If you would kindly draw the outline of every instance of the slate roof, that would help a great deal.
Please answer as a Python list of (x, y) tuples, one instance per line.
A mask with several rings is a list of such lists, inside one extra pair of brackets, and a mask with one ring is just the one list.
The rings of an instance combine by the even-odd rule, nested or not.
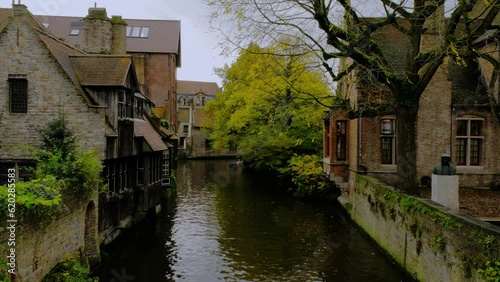
[(145, 115), (143, 115), (143, 120), (138, 119), (134, 120), (134, 137), (143, 137), (153, 151), (160, 151), (167, 150), (168, 148), (161, 138), (160, 134), (156, 130)]
[(126, 81), (132, 62), (130, 56), (91, 55), (73, 55), (69, 57), (81, 85), (84, 86), (126, 86)]
[(220, 89), (217, 83), (215, 82), (188, 81), (178, 80), (177, 83), (177, 94), (180, 95), (195, 94), (201, 91), (202, 92), (208, 95), (214, 95), (220, 91)]
[[(158, 20), (136, 19), (123, 19), (129, 26), (150, 27), (148, 38), (137, 38), (127, 37), (127, 53), (169, 53), (178, 55), (178, 66), (180, 66), (181, 40), (180, 20)], [(84, 39), (83, 30), (76, 36), (70, 35), (71, 23), (79, 22), (83, 23), (83, 17), (54, 16), (38, 15), (37, 17), (43, 24), (48, 25), (47, 29), (57, 37), (62, 39), (69, 45), (79, 48), (84, 48)]]

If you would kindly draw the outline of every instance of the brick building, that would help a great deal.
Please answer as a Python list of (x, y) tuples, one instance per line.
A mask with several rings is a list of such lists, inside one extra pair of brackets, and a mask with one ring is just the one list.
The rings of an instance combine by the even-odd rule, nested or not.
[[(2, 137), (0, 155), (0, 180), (5, 181), (7, 168), (17, 167), (21, 173), (18, 178), (24, 178), (22, 166), (34, 164), (32, 153), (22, 149), (26, 146), (38, 146), (41, 141), (38, 130), (63, 113), (70, 127), (74, 131), (81, 149), (93, 149), (104, 164), (103, 174), (110, 190), (106, 195), (92, 196), (76, 209), (71, 214), (83, 215), (75, 225), (84, 226), (79, 236), (64, 236), (65, 232), (79, 233), (74, 230), (55, 230), (61, 233), (61, 239), (70, 238), (76, 239), (58, 243), (66, 247), (53, 250), (43, 263), (47, 266), (38, 271), (47, 271), (69, 252), (85, 251), (92, 263), (100, 259), (95, 246), (113, 239), (119, 229), (131, 222), (131, 217), (139, 212), (151, 211), (159, 204), (160, 190), (167, 185), (170, 176), (168, 166), (169, 150), (160, 129), (158, 120), (152, 117), (151, 109), (155, 105), (149, 98), (141, 94), (140, 80), (137, 75), (134, 57), (125, 53), (126, 25), (120, 17), (107, 18), (105, 10), (100, 8), (91, 8), (88, 15), (83, 22), (85, 43), (81, 50), (67, 44), (46, 29), (43, 24), (22, 5), (13, 5), (13, 9), (0, 9), (0, 57), (2, 61), (0, 88), (0, 133)], [(20, 272), (29, 278), (37, 262), (33, 261), (33, 265), (24, 265)]]
[[(111, 45), (99, 50), (86, 49), (86, 40), (84, 36), (84, 31), (89, 28), (82, 17), (46, 16), (36, 16), (47, 29), (70, 46), (93, 53), (110, 53), (112, 49), (124, 49), (126, 53), (133, 57), (136, 74), (138, 79), (140, 92), (151, 100), (154, 104), (153, 110), (156, 116), (167, 120), (172, 134), (176, 132), (177, 118), (176, 92), (177, 88), (177, 68), (181, 66), (181, 44), (180, 21), (174, 20), (122, 19), (118, 17), (113, 17), (99, 21), (101, 26), (120, 26), (113, 23), (120, 22), (124, 25), (126, 37), (125, 41), (116, 41)], [(103, 34), (105, 36), (116, 38), (120, 28), (115, 28)], [(94, 37), (88, 40), (96, 40)]]
[[(500, 183), (500, 163), (499, 84), (498, 70), (494, 73), (492, 65), (484, 60), (468, 60), (465, 64), (457, 65), (447, 59), (437, 71), (420, 99), (417, 127), (417, 177), (420, 182), (427, 184), (433, 168), (440, 160), (440, 156), (448, 152), (452, 157), (452, 163), (456, 164), (461, 187), (492, 187)], [(330, 177), (346, 188), (349, 181), (357, 171), (365, 171), (370, 175), (392, 185), (396, 183), (396, 113), (388, 109), (375, 115), (366, 114), (356, 118), (350, 118), (347, 110), (335, 110), (325, 113), (324, 126), (324, 170)], [(369, 104), (376, 106), (380, 102), (390, 102), (391, 94), (374, 80), (370, 80), (366, 74), (356, 71), (339, 83), (340, 95), (349, 100), (353, 108)], [(374, 36), (391, 66), (402, 72), (408, 49), (405, 36), (392, 26), (388, 26)], [(475, 41), (476, 48), (487, 48), (492, 56), (499, 57), (498, 31), (491, 31)], [(431, 19), (429, 29), (423, 37), (423, 48), (434, 46), (435, 41), (439, 39), (440, 21), (444, 16)]]
[(177, 106), (179, 118), (178, 123), (178, 129), (177, 134), (179, 138), (179, 153), (183, 153), (187, 156), (204, 156), (214, 154), (208, 134), (201, 129), (208, 124), (204, 121), (206, 117), (205, 105), (208, 100), (213, 99), (220, 90), (219, 86), (214, 82), (184, 81), (178, 81), (177, 96)]

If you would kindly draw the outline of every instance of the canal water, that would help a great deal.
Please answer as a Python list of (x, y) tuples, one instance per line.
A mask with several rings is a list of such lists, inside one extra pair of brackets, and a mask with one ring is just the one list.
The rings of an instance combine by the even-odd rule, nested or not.
[(312, 281), (413, 281), (399, 271), (334, 205), (309, 202), (293, 198), (282, 189), (278, 189), (275, 180), (247, 172), (235, 161), (189, 161), (180, 163), (177, 172), (177, 195), (170, 198), (156, 219), (147, 220), (138, 228), (128, 233), (110, 247), (102, 251), (103, 262), (95, 274), (101, 282), (148, 281)]

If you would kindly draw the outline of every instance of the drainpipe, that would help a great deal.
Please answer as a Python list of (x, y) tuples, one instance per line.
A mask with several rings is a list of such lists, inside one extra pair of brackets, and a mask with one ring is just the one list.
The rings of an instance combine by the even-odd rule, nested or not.
[(360, 115), (358, 119), (359, 119), (358, 124), (358, 163), (356, 169), (357, 171), (358, 167), (362, 164), (362, 116)]
[(451, 107), (451, 111), (450, 132), (450, 156), (453, 161), (453, 151), (454, 141), (453, 136), (454, 120), (455, 110), (452, 104)]

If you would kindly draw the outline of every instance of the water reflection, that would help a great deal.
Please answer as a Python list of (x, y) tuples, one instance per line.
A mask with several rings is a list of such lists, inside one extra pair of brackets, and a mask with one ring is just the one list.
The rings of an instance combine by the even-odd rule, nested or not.
[(232, 161), (190, 161), (179, 165), (177, 173), (178, 187), (177, 196), (169, 200), (158, 221), (156, 232), (148, 239), (142, 235), (121, 244), (118, 250), (110, 251), (110, 258), (115, 258), (111, 264), (109, 258), (99, 273), (102, 281), (110, 281), (114, 278), (109, 271), (124, 268), (136, 281), (411, 281), (394, 268), (350, 222), (331, 205), (303, 202), (291, 197), (276, 187), (275, 180), (242, 172), (241, 166)]

